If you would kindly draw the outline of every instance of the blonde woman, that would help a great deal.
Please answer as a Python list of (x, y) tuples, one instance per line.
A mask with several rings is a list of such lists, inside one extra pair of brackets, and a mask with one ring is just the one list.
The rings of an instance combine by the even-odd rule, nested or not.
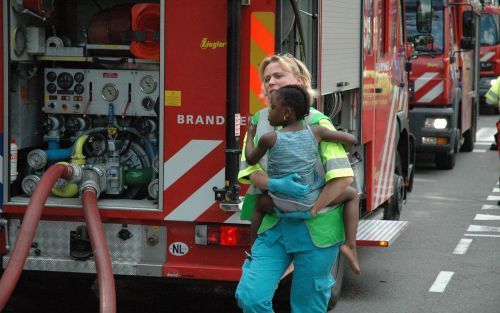
[[(288, 217), (284, 214), (266, 214), (261, 222), (251, 253), (244, 262), (242, 276), (236, 291), (237, 303), (244, 312), (273, 312), (271, 301), (276, 287), (281, 277), (293, 260), (294, 269), (290, 299), (292, 312), (326, 312), (331, 289), (335, 282), (331, 274), (331, 269), (338, 254), (340, 245), (344, 240), (343, 205), (329, 207), (330, 203), (344, 193), (352, 182), (353, 173), (343, 146), (337, 143), (321, 142), (319, 153), (321, 157), (318, 167), (324, 174), (326, 183), (317, 200), (315, 206), (321, 209), (315, 217), (305, 219)], [(307, 194), (309, 188), (295, 181), (298, 175), (294, 174), (281, 178), (270, 179), (266, 174), (267, 158), (263, 157), (258, 164), (250, 166), (243, 156), (240, 166), (239, 178), (241, 183), (252, 183), (243, 203), (242, 219), (252, 219), (254, 206), (263, 189), (297, 196)], [(305, 65), (291, 55), (276, 55), (265, 58), (261, 63), (259, 71), (262, 84), (263, 97), (268, 98), (281, 87), (287, 85), (301, 85), (311, 96), (315, 96), (315, 92), (311, 87), (311, 76)], [(264, 134), (274, 130), (267, 120), (269, 108), (265, 108), (253, 115), (251, 123), (255, 126), (255, 143)], [(333, 129), (330, 119), (312, 107), (305, 120), (306, 124), (323, 126)]]

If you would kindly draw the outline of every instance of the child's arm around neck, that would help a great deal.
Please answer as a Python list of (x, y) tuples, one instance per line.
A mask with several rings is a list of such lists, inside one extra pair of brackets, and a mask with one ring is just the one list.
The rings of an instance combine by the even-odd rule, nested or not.
[(314, 135), (318, 142), (323, 141), (321, 140), (332, 142), (340, 143), (348, 147), (350, 147), (357, 144), (357, 139), (351, 134), (341, 131), (335, 131), (322, 126), (311, 126), (311, 130), (312, 130)]

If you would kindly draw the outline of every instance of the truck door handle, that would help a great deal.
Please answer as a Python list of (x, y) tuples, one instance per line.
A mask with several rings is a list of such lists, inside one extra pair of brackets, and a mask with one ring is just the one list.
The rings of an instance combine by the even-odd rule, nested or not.
[(383, 88), (379, 87), (377, 88), (375, 88), (375, 93), (379, 94), (383, 92)]

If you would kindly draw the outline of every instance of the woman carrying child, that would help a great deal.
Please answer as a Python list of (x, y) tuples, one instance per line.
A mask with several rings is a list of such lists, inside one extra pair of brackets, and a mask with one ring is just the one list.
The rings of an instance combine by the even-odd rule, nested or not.
[[(236, 292), (237, 304), (246, 312), (273, 312), (271, 300), (281, 277), (293, 260), (294, 269), (290, 299), (292, 312), (325, 312), (331, 293), (331, 288), (335, 282), (331, 275), (331, 269), (339, 251), (339, 246), (344, 239), (343, 214), (343, 205), (336, 205), (306, 220), (288, 217), (284, 213), (279, 216), (275, 214), (265, 214), (259, 229), (259, 235), (252, 248), (251, 254), (244, 263), (242, 276)], [(253, 207), (261, 194), (260, 190), (268, 190), (272, 192), (298, 196), (309, 194), (309, 189), (293, 180), (299, 175), (293, 174), (279, 178), (269, 178), (266, 173), (268, 157), (264, 156), (256, 165), (250, 166), (243, 155), (239, 174), (240, 182), (252, 183), (243, 205), (242, 219), (251, 219), (254, 213)], [(352, 182), (353, 173), (343, 146), (338, 143), (324, 141), (319, 144), (323, 170), (326, 183), (315, 202), (316, 212), (327, 208), (332, 201), (337, 203)], [(268, 57), (262, 61), (259, 72), (263, 83), (263, 94), (268, 98), (282, 86), (293, 84), (302, 86), (310, 95), (314, 95), (310, 82), (310, 75), (303, 63), (291, 56), (275, 56)], [(269, 108), (265, 108), (254, 115), (252, 122), (255, 126), (255, 143), (262, 135), (275, 130), (268, 122)], [(305, 119), (305, 125), (319, 125), (334, 129), (328, 118), (318, 111), (311, 108), (310, 113)]]

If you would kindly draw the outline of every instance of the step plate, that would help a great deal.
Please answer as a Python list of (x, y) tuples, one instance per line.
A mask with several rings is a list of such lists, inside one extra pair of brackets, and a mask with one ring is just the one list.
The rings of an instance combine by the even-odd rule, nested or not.
[(372, 246), (387, 247), (393, 243), (405, 229), (409, 223), (406, 221), (380, 220), (360, 220), (358, 225), (357, 236), (357, 246)]

